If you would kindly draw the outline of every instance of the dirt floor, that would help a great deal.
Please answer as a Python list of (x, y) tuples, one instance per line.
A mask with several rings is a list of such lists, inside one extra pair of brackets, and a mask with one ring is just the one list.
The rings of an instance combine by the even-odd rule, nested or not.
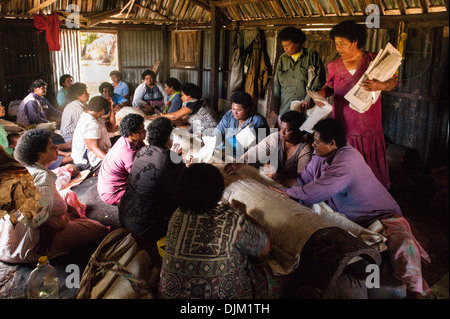
[(430, 256), (431, 264), (423, 264), (423, 275), (427, 283), (436, 290), (435, 295), (439, 298), (449, 299), (448, 283), (449, 261), (449, 199), (448, 184), (449, 180), (448, 167), (431, 169), (428, 174), (398, 174), (400, 175), (392, 174), (393, 188), (391, 192), (401, 207), (404, 217), (410, 222), (414, 234)]

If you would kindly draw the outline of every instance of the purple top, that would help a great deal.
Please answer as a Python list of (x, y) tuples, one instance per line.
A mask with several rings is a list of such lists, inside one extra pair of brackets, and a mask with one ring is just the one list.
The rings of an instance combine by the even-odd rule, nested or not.
[(128, 139), (121, 136), (114, 145), (108, 152), (105, 158), (102, 162), (101, 168), (99, 172), (97, 188), (99, 194), (114, 194), (125, 189), (130, 171), (137, 151), (145, 144), (141, 141), (135, 148)]
[(378, 219), (384, 219), (393, 215), (402, 216), (400, 207), (387, 190), (378, 180), (359, 152), (353, 146), (348, 145), (337, 150), (326, 158), (313, 154), (311, 161), (297, 178), (299, 185), (287, 189), (286, 193), (290, 196), (299, 199), (301, 204), (310, 205), (325, 201), (332, 209), (345, 215), (351, 220), (365, 227)]

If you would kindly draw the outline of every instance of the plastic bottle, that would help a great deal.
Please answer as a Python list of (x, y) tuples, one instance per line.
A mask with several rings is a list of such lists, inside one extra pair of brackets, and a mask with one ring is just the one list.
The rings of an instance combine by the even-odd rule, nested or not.
[(37, 268), (31, 272), (27, 282), (28, 290), (28, 299), (58, 299), (58, 274), (55, 268), (52, 267), (49, 263), (47, 256), (41, 256), (38, 261)]

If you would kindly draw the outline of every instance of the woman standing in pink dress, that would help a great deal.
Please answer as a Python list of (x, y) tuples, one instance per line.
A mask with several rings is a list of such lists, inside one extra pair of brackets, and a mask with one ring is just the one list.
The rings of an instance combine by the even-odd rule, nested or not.
[[(364, 26), (351, 21), (344, 21), (334, 26), (330, 33), (330, 37), (334, 40), (337, 52), (341, 57), (328, 64), (328, 78), (326, 84), (319, 92), (323, 97), (328, 97), (334, 94), (334, 99), (332, 116), (343, 124), (346, 131), (347, 143), (359, 150), (379, 181), (389, 190), (390, 184), (386, 155), (386, 147), (383, 133), (382, 120), (381, 95), (368, 111), (361, 113), (351, 108), (348, 101), (344, 97), (351, 88), (356, 84), (367, 69), (371, 61), (375, 59), (377, 54), (361, 50), (366, 41), (367, 34)], [(395, 88), (398, 82), (397, 77), (392, 77), (387, 82), (382, 82), (375, 79), (361, 82), (361, 86), (368, 91), (389, 91)], [(323, 106), (320, 102), (316, 105)]]

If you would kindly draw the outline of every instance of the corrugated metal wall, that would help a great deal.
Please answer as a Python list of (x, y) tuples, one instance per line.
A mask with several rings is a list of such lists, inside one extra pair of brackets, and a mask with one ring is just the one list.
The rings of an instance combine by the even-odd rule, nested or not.
[(448, 37), (444, 38), (442, 28), (427, 28), (417, 29), (409, 28), (407, 32), (408, 36), (404, 54), (405, 60), (400, 69), (399, 77), (400, 81), (399, 86), (393, 93), (383, 94), (383, 125), (385, 134), (393, 143), (418, 150), (423, 162), (430, 166), (437, 166), (448, 165), (448, 138), (449, 108), (448, 89), (449, 85), (448, 78)]
[(64, 74), (68, 74), (72, 75), (75, 83), (81, 81), (81, 68), (80, 33), (75, 30), (60, 30), (60, 40), (61, 50), (51, 52), (51, 57), (54, 71), (53, 75), (54, 87), (55, 93), (60, 89), (59, 82), (59, 77)]
[[(163, 44), (162, 31), (148, 30), (150, 31), (118, 30), (119, 64), (119, 68), (124, 76), (123, 80), (138, 86), (142, 81), (141, 76), (142, 72), (152, 67), (157, 61), (161, 61), (163, 58)], [(162, 81), (165, 80), (158, 77), (158, 80)]]

